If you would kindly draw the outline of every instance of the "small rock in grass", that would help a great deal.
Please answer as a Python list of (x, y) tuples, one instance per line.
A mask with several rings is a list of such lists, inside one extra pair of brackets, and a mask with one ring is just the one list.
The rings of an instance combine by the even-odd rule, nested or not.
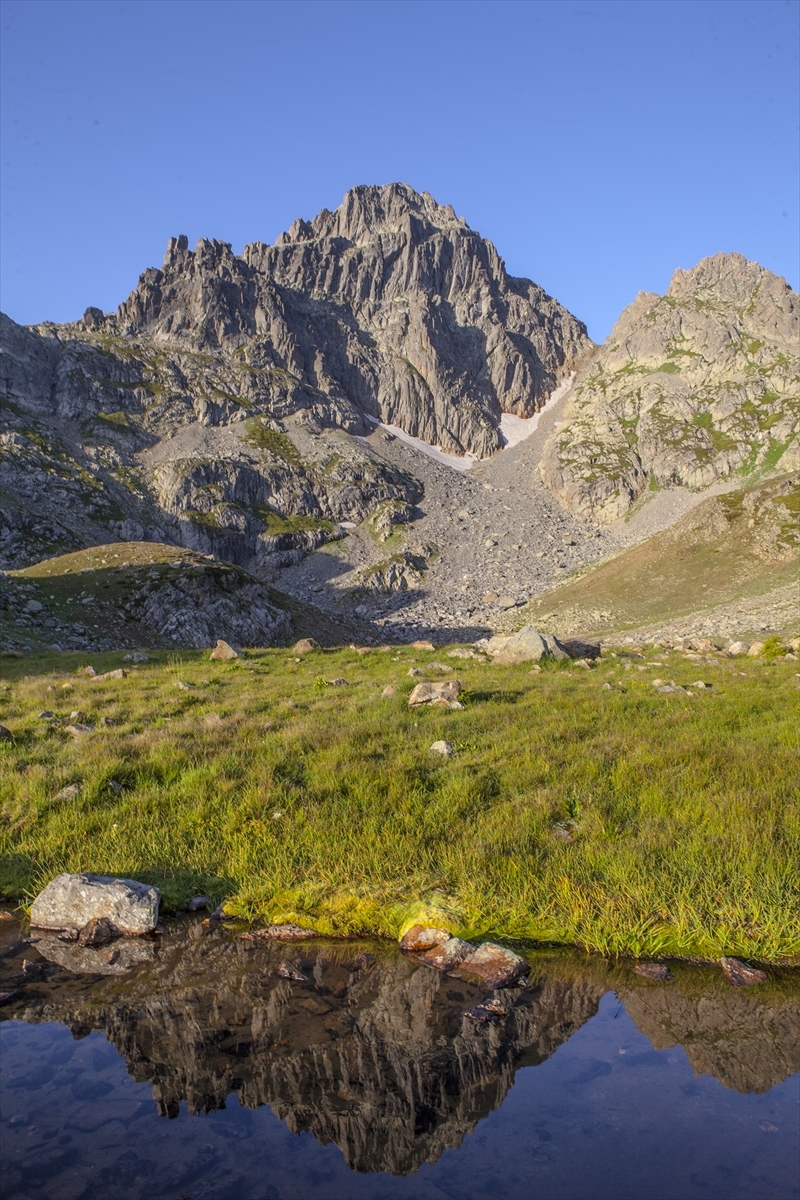
[(112, 727), (118, 724), (117, 720), (107, 716), (101, 718), (100, 723), (102, 727)]
[(734, 657), (738, 656), (747, 655), (750, 649), (750, 645), (748, 643), (741, 641), (736, 641), (727, 646), (727, 654)]
[(747, 656), (752, 657), (757, 657), (761, 655), (765, 647), (765, 643), (757, 641), (751, 644), (747, 652)]
[(404, 933), (400, 941), (400, 949), (407, 952), (422, 953), (442, 944), (451, 938), (451, 934), (447, 929), (433, 927), (427, 928), (419, 924), (415, 924)]
[(685, 689), (681, 686), (670, 683), (657, 688), (657, 691), (664, 694), (685, 692)]
[(444, 757), (452, 757), (454, 750), (453, 745), (447, 741), (443, 740), (439, 740), (430, 745), (429, 751), (439, 754)]
[(498, 998), (495, 997), (476, 1005), (465, 1013), (466, 1017), (479, 1023), (494, 1022), (507, 1015), (507, 1010)]
[(418, 684), (412, 691), (408, 701), (408, 706), (413, 707), (444, 702), (444, 706), (449, 707), (451, 701), (456, 701), (462, 687), (458, 680), (447, 680), (440, 682), (426, 682)]
[(278, 968), (278, 975), (282, 978), (298, 982), (308, 982), (307, 977), (294, 966), (286, 962), (281, 962)]
[(66, 682), (61, 684), (61, 690), (70, 691), (74, 690), (73, 684)]
[(705, 689), (709, 689), (713, 686), (708, 683), (700, 680), (694, 682), (692, 686), (697, 689), (703, 690)]
[(765, 972), (756, 968), (749, 967), (740, 961), (732, 957), (721, 957), (720, 962), (723, 971), (730, 983), (735, 986), (746, 986), (766, 981), (767, 977)]
[(348, 686), (348, 681), (343, 678), (334, 678), (336, 679), (326, 680), (329, 686), (336, 688)]
[(125, 671), (121, 668), (120, 668), (94, 676), (94, 682), (112, 680), (120, 680), (125, 678)]
[(421, 668), (411, 667), (408, 672), (408, 677), (422, 677), (425, 675), (425, 671)]
[(190, 683), (181, 680), (177, 680), (175, 685), (178, 689), (187, 691), (193, 689), (194, 685)]
[(95, 917), (90, 919), (80, 931), (77, 941), (80, 945), (93, 947), (107, 944), (113, 939), (114, 931), (107, 917)]
[(92, 677), (96, 677), (97, 673), (93, 666), (90, 665), (83, 668), (78, 669), (77, 673), (80, 675)]
[(482, 656), (473, 649), (461, 647), (457, 647), (447, 652), (447, 657), (462, 659), (472, 659), (479, 660)]
[(107, 782), (107, 788), (115, 794), (121, 794), (123, 790), (122, 785), (115, 780), (112, 779)]
[(674, 977), (668, 968), (664, 964), (646, 963), (636, 964), (633, 968), (634, 972), (648, 979), (659, 981), (665, 981), (672, 980)]
[(383, 698), (393, 698), (396, 694), (396, 688), (392, 685), (387, 685), (383, 690), (381, 694)]
[(48, 720), (54, 718), (54, 713), (49, 710), (42, 710), (38, 715), (38, 719), (44, 719)]
[(11, 731), (6, 727), (4, 725), (0, 725), (0, 740), (13, 740), (13, 735)]
[(451, 666), (438, 662), (432, 662), (428, 664), (428, 670), (437, 670), (446, 673), (451, 673), (453, 669)]
[(208, 910), (212, 904), (212, 900), (207, 896), (194, 896), (189, 901), (187, 905), (187, 910), (191, 913), (203, 910)]
[(412, 642), (412, 648), (419, 650), (428, 650), (432, 651), (436, 648), (430, 640), (422, 639)]
[(76, 737), (93, 732), (94, 730), (94, 726), (90, 724), (80, 723), (70, 724), (64, 727), (66, 732), (71, 736)]
[(137, 664), (149, 662), (149, 657), (146, 653), (136, 652), (132, 656), (132, 661)]
[(80, 783), (75, 783), (64, 787), (55, 795), (54, 799), (60, 801), (64, 801), (77, 798), (80, 794), (82, 789)]
[(551, 833), (554, 840), (567, 844), (573, 843), (574, 839), (568, 829), (560, 826), (557, 826), (552, 829)]
[(238, 658), (239, 654), (230, 644), (221, 639), (217, 639), (216, 644), (210, 655), (210, 659), (218, 661), (230, 661)]
[(322, 649), (320, 645), (314, 638), (305, 638), (300, 640), (294, 645), (293, 650), (295, 654), (302, 654)]

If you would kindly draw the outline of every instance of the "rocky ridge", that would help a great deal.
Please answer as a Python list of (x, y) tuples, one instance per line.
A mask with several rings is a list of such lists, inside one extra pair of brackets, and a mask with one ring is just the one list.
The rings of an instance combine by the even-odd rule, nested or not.
[(575, 380), (560, 429), (550, 438), (540, 464), (541, 477), (563, 506), (585, 521), (608, 523), (623, 515), (649, 490), (682, 486), (698, 491), (733, 475), (774, 469), (791, 470), (800, 464), (800, 302), (785, 280), (738, 254), (716, 254), (688, 271), (676, 271), (665, 296), (642, 292), (622, 314), (608, 338)]

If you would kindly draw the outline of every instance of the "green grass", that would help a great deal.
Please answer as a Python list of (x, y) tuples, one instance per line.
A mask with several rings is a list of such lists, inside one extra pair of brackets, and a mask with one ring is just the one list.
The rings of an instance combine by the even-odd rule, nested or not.
[(274, 457), (284, 461), (290, 465), (298, 468), (302, 466), (303, 462), (299, 452), (287, 434), (279, 432), (273, 429), (260, 419), (252, 418), (245, 422), (246, 434), (244, 440), (256, 448), (266, 451)]
[[(800, 955), (800, 884), (796, 867), (800, 830), (796, 784), (798, 740), (796, 663), (736, 660), (703, 667), (673, 655), (649, 671), (623, 670), (623, 658), (604, 660), (596, 669), (503, 667), (450, 659), (468, 694), (464, 711), (408, 710), (409, 668), (444, 655), (397, 648), (360, 655), (344, 648), (297, 658), (288, 650), (252, 651), (234, 664), (211, 663), (204, 652), (159, 653), (121, 681), (95, 682), (74, 673), (90, 656), (65, 655), (3, 660), (0, 719), (14, 735), (0, 744), (0, 892), (27, 899), (60, 870), (121, 874), (157, 883), (171, 907), (202, 890), (247, 919), (296, 920), (321, 930), (396, 935), (418, 904), (445, 910), (455, 932), (549, 943), (570, 943), (607, 953), (717, 955), (728, 952), (770, 961)], [(77, 708), (97, 729), (76, 739), (37, 716), (44, 708), (64, 720)], [(655, 674), (689, 685), (701, 675), (714, 686), (696, 695), (657, 693), (649, 682)], [(454, 758), (445, 761), (428, 750), (441, 737), (454, 744)], [(121, 665), (120, 653), (91, 656), (97, 671)], [(56, 800), (61, 787), (81, 783), (78, 799)], [(319, 682), (347, 678), (348, 687), (319, 686)], [(394, 699), (380, 695), (390, 681), (398, 690)]]

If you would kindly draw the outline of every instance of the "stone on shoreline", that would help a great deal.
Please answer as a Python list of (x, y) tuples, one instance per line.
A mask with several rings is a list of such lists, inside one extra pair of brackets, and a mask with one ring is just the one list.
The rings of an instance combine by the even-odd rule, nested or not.
[(759, 969), (749, 967), (734, 957), (722, 957), (719, 961), (726, 978), (734, 986), (745, 986), (765, 982), (767, 978), (766, 973)]
[(423, 963), (436, 969), (478, 979), (492, 990), (517, 985), (530, 971), (530, 966), (526, 961), (512, 951), (493, 943), (484, 943), (476, 947), (470, 943), (451, 935), (447, 930), (440, 928), (428, 928), (414, 924), (400, 939), (400, 950), (418, 955)]
[(63, 873), (50, 882), (34, 900), (31, 910), (31, 926), (38, 928), (54, 930), (83, 930), (93, 919), (106, 918), (113, 933), (125, 936), (137, 936), (151, 932), (157, 925), (160, 900), (160, 893), (157, 888), (133, 880), (82, 873), (76, 874)]

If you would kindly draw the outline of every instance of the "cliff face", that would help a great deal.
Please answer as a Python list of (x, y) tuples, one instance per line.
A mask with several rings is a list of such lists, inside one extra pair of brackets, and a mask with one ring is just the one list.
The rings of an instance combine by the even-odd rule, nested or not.
[(258, 370), (286, 372), (296, 387), (320, 391), (343, 417), (365, 412), (453, 453), (486, 456), (502, 446), (498, 426), (502, 412), (530, 417), (591, 347), (584, 326), (533, 282), (508, 276), (495, 248), (446, 207), (404, 185), (353, 188), (335, 212), (322, 211), (311, 223), (299, 220), (271, 246), (251, 244), (237, 258), (223, 242), (202, 241), (190, 252), (185, 238), (172, 239), (161, 271), (147, 271), (116, 316), (119, 329), (127, 336), (142, 335), (203, 349), (237, 351)]
[(541, 476), (563, 505), (584, 520), (608, 522), (624, 514), (645, 491), (679, 485), (698, 490), (738, 472), (746, 476), (777, 467), (788, 471), (800, 464), (800, 301), (784, 280), (737, 254), (720, 254), (704, 260), (691, 270), (676, 272), (665, 296), (643, 293), (623, 313), (609, 337), (574, 383), (562, 424), (547, 445), (541, 463)]

